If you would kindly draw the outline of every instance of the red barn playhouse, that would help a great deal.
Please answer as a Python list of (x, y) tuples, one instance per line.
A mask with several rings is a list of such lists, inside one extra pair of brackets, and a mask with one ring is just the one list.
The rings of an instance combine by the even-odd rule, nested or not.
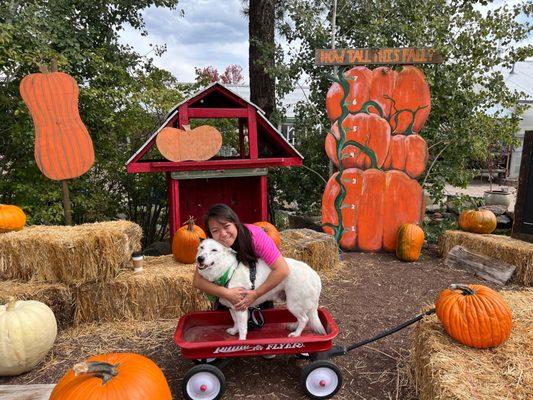
[[(127, 173), (165, 172), (168, 186), (169, 218), (171, 241), (176, 230), (191, 216), (195, 217), (197, 224), (203, 227), (203, 218), (210, 206), (215, 203), (225, 203), (234, 209), (243, 222), (254, 222), (267, 219), (267, 172), (269, 167), (301, 166), (303, 157), (264, 116), (264, 112), (252, 103), (244, 99), (217, 82), (180, 103), (173, 108), (165, 121), (137, 151), (127, 162)], [(223, 136), (223, 146), (218, 155), (206, 161), (172, 162), (161, 158), (156, 146), (150, 155), (157, 155), (160, 159), (142, 159), (156, 144), (156, 136), (164, 127), (175, 127), (183, 129), (192, 119), (217, 118), (238, 119), (239, 141), (239, 151), (237, 155), (222, 156), (225, 141)]]

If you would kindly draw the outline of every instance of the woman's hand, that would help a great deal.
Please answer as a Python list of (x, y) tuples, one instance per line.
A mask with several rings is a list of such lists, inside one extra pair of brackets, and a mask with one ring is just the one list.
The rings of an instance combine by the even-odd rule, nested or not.
[(236, 288), (226, 289), (225, 293), (224, 298), (229, 301), (230, 301), (235, 307), (237, 303), (241, 302), (246, 295), (247, 291), (243, 288), (242, 287), (238, 287)]
[(239, 311), (244, 311), (248, 309), (255, 301), (259, 297), (256, 291), (254, 290), (243, 290), (244, 294), (244, 297), (237, 303), (233, 303), (236, 310)]

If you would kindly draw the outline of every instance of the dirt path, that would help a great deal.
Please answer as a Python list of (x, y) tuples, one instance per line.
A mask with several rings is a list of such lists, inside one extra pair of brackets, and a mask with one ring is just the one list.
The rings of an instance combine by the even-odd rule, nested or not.
[[(334, 277), (324, 284), (322, 303), (333, 315), (342, 332), (335, 343), (346, 345), (365, 339), (407, 320), (417, 314), (423, 306), (432, 304), (438, 292), (451, 283), (475, 283), (481, 281), (466, 273), (448, 268), (433, 253), (425, 251), (418, 263), (402, 263), (391, 254), (344, 254), (347, 266)], [(176, 399), (181, 398), (181, 378), (193, 364), (181, 358), (171, 339), (176, 321), (164, 321), (125, 326), (124, 331), (109, 332), (101, 327), (85, 328), (77, 333), (67, 332), (59, 336), (52, 354), (48, 356), (45, 364), (27, 374), (13, 378), (0, 378), (0, 384), (49, 383), (56, 382), (69, 367), (79, 360), (98, 352), (113, 351), (132, 351), (147, 355), (163, 369)], [(410, 345), (411, 327), (393, 335), (354, 351), (348, 355), (334, 360), (342, 370), (345, 384), (335, 399), (400, 399), (405, 400), (414, 399), (413, 389), (409, 384), (403, 371)], [(240, 359), (233, 362), (223, 370), (228, 383), (225, 399), (241, 398), (258, 399), (305, 399), (299, 386), (300, 371), (308, 362), (291, 357), (279, 357), (269, 360), (260, 358)]]

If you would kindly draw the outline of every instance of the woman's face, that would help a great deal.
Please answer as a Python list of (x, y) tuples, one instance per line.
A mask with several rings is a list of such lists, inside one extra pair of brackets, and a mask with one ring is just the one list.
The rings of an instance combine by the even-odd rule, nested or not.
[(220, 220), (220, 221), (210, 217), (208, 223), (212, 238), (227, 247), (231, 247), (237, 237), (237, 228), (235, 224), (229, 221)]

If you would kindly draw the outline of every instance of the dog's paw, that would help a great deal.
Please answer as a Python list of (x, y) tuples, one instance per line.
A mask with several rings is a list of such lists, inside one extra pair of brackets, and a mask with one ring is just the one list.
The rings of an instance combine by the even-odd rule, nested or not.
[(287, 330), (291, 331), (295, 331), (297, 329), (298, 323), (296, 322), (292, 322), (294, 323), (287, 323), (286, 328)]
[(236, 335), (238, 333), (238, 329), (233, 327), (226, 329), (226, 332), (230, 335)]
[(298, 337), (302, 335), (295, 333), (297, 332), (292, 332), (287, 336), (290, 337)]

